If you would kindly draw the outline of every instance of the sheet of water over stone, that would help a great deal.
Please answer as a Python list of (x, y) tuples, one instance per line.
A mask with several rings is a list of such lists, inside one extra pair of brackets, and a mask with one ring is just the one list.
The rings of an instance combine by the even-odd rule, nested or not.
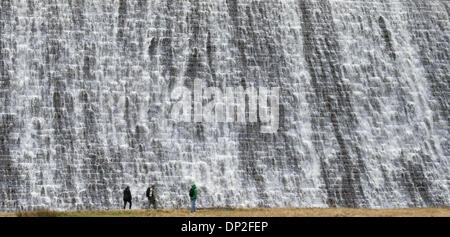
[[(160, 207), (188, 207), (188, 189), (192, 183), (197, 184), (199, 196), (198, 207), (382, 207), (415, 207), (450, 205), (449, 86), (450, 45), (449, 2), (444, 0), (398, 0), (344, 1), (332, 0), (228, 1), (72, 0), (2, 0), (0, 6), (0, 211), (9, 211), (42, 207), (62, 210), (121, 208), (124, 185), (131, 186), (134, 208), (141, 208), (146, 204), (145, 189), (155, 182), (158, 186), (158, 199)], [(192, 87), (195, 79), (224, 90), (228, 87), (280, 87), (278, 132), (272, 134), (260, 133), (260, 123), (211, 123), (175, 122), (170, 117), (172, 91), (179, 86)]]

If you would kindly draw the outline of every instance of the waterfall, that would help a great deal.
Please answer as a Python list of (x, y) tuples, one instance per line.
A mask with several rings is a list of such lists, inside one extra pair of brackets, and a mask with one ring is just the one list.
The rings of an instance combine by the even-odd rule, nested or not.
[[(2, 0), (0, 7), (0, 211), (29, 210), (39, 208), (69, 210), (121, 208), (122, 191), (128, 184), (131, 188), (134, 209), (146, 206), (145, 192), (147, 187), (157, 184), (159, 206), (169, 208), (189, 207), (188, 190), (194, 182), (198, 188), (198, 207), (360, 207), (381, 208), (450, 206), (449, 86), (450, 82), (450, 3), (445, 0), (362, 1), (308, 0), (239, 1), (235, 0), (180, 0), (160, 1), (138, 0)], [(216, 87), (225, 93), (226, 88), (279, 88), (279, 127), (275, 133), (261, 133), (262, 122), (212, 122), (176, 121), (170, 117), (175, 102), (171, 93), (181, 87), (194, 90), (194, 80), (199, 80), (207, 87)], [(245, 117), (249, 117), (250, 108), (245, 108)]]

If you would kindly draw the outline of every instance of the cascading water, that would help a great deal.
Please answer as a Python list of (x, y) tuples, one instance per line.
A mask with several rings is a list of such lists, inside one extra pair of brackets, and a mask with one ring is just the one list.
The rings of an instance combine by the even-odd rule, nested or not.
[[(163, 207), (188, 207), (188, 188), (195, 182), (199, 190), (198, 207), (224, 206), (363, 207), (385, 208), (450, 205), (449, 86), (450, 51), (449, 2), (445, 0), (361, 1), (317, 0), (251, 1), (221, 0), (161, 1), (139, 0), (2, 0), (0, 10), (0, 211), (41, 208), (63, 209), (100, 209), (121, 208), (122, 190), (128, 184), (131, 188), (135, 208), (143, 207), (145, 188), (157, 182), (159, 205)], [(260, 123), (213, 123), (175, 122), (170, 117), (172, 91), (179, 86), (192, 87), (195, 78), (215, 87), (280, 87), (279, 108), (279, 130), (275, 133), (260, 133)]]

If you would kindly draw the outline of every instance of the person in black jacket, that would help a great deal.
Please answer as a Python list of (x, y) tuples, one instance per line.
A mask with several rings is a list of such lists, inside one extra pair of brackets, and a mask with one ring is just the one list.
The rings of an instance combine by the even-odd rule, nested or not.
[(149, 186), (146, 192), (146, 196), (148, 199), (149, 203), (149, 207), (150, 209), (153, 204), (153, 208), (156, 209), (157, 209), (156, 196), (156, 186), (154, 183), (151, 187), (151, 189)]
[(131, 187), (127, 186), (124, 191), (123, 194), (124, 205), (124, 209), (126, 209), (126, 205), (128, 201), (129, 203), (129, 209), (131, 209), (132, 203), (132, 197), (131, 193), (130, 188)]
[(149, 186), (146, 191), (146, 196), (148, 200), (148, 206), (150, 209), (151, 205), (151, 189)]

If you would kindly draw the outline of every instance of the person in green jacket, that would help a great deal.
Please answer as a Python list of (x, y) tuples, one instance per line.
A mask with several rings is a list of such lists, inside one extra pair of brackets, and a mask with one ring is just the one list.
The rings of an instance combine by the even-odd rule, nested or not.
[(196, 185), (194, 184), (192, 184), (192, 186), (189, 192), (189, 194), (191, 201), (191, 213), (194, 212), (195, 212), (195, 204), (197, 197), (197, 192)]

